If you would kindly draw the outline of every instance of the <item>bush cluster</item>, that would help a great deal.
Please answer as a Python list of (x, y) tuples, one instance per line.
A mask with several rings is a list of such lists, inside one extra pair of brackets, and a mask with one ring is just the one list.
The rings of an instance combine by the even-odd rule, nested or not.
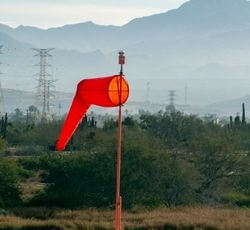
[[(250, 160), (249, 150), (250, 144), (248, 136), (250, 126), (245, 122), (236, 126), (215, 123), (212, 119), (203, 119), (190, 115), (185, 115), (179, 112), (160, 112), (156, 114), (144, 114), (138, 119), (131, 117), (126, 118), (123, 123), (122, 168), (122, 187), (123, 207), (129, 209), (139, 206), (155, 207), (162, 206), (170, 206), (192, 204), (215, 204), (249, 206), (250, 202), (250, 176), (249, 172)], [(55, 122), (36, 125), (29, 129), (25, 129), (25, 124), (18, 124), (19, 130), (26, 130), (24, 134), (19, 136), (13, 135), (16, 127), (12, 126), (6, 136), (8, 145), (18, 149), (18, 159), (1, 160), (0, 167), (0, 205), (4, 207), (20, 204), (22, 191), (19, 186), (19, 182), (26, 184), (34, 178), (44, 185), (32, 197), (25, 201), (25, 205), (62, 207), (71, 208), (85, 207), (114, 208), (116, 157), (116, 147), (117, 125), (116, 120), (108, 119), (104, 124), (103, 128), (92, 126), (80, 126), (69, 145), (68, 151), (64, 153), (50, 152), (48, 147), (55, 143), (60, 130), (61, 122)], [(22, 142), (26, 147), (17, 147)]]

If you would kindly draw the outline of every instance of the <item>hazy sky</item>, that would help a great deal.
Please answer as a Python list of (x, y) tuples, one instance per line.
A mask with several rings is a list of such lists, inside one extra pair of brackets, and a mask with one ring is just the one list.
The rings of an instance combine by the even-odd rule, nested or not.
[(87, 21), (92, 21), (96, 23), (105, 25), (109, 24), (116, 25), (122, 25), (134, 18), (153, 14), (157, 13), (164, 12), (170, 9), (176, 8), (188, 0), (0, 0), (0, 22), (15, 27), (21, 24), (26, 25), (39, 26), (37, 27), (46, 28)]

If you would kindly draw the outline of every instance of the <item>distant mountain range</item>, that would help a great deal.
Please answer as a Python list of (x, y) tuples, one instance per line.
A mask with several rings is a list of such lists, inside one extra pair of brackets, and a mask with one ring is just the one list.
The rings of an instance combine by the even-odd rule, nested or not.
[(246, 111), (248, 117), (250, 117), (250, 95), (248, 95), (246, 96), (241, 98), (237, 98), (232, 100), (218, 102), (210, 105), (206, 108), (209, 108), (215, 112), (221, 115), (231, 115), (233, 116), (237, 114), (237, 113), (241, 114), (242, 110), (242, 105), (244, 102)]
[(167, 91), (171, 89), (177, 90), (177, 104), (185, 104), (185, 85), (188, 89), (187, 104), (204, 105), (245, 96), (250, 93), (250, 2), (245, 0), (190, 0), (177, 9), (171, 10), (165, 13), (135, 19), (123, 26), (103, 26), (88, 22), (44, 30), (35, 27), (21, 26), (14, 28), (4, 25), (0, 25), (0, 44), (4, 45), (3, 53), (0, 57), (3, 63), (1, 69), (5, 77), (2, 78), (3, 87), (25, 90), (35, 90), (36, 82), (32, 76), (39, 69), (31, 66), (39, 61), (33, 57), (34, 53), (31, 47), (44, 48), (56, 47), (52, 53), (54, 58), (50, 60), (54, 67), (51, 71), (58, 80), (56, 86), (59, 91), (73, 92), (78, 81), (84, 77), (112, 74), (118, 72), (119, 68), (117, 64), (117, 53), (119, 49), (124, 49), (127, 57), (125, 72), (131, 84), (131, 101), (146, 101), (146, 84), (150, 81), (150, 100), (162, 103), (167, 103)]
[(156, 15), (135, 19), (123, 26), (105, 26), (97, 25), (91, 22), (82, 23), (44, 30), (33, 27), (25, 26), (20, 26), (15, 29), (2, 25), (0, 30), (21, 41), (29, 43), (39, 47), (55, 47), (61, 49), (73, 49), (85, 52), (92, 51), (98, 49), (106, 51), (111, 51), (134, 44), (145, 41), (175, 41), (176, 39), (187, 40), (200, 38), (206, 36), (224, 33), (231, 31), (249, 28), (250, 18), (250, 3), (245, 0), (190, 0), (182, 5), (180, 8)]

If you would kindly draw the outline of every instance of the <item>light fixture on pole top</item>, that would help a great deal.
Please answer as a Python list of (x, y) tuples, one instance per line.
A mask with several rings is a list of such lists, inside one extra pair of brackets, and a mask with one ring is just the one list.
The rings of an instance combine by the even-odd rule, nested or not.
[(125, 57), (124, 53), (125, 55), (124, 51), (120, 50), (122, 51), (119, 51), (119, 63), (121, 66), (120, 74), (123, 75), (123, 66), (125, 63)]

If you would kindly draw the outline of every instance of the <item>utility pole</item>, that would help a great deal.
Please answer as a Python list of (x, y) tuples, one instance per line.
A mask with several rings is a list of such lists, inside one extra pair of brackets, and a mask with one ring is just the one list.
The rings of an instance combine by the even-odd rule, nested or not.
[[(1, 81), (0, 79), (0, 116), (3, 117), (5, 113), (5, 107), (4, 100), (3, 91)], [(3, 54), (2, 51), (3, 46), (1, 44), (0, 46), (0, 55)], [(0, 66), (2, 64), (1, 60), (0, 62)], [(0, 72), (0, 76), (2, 74), (1, 70)]]
[(52, 56), (49, 52), (53, 50), (54, 50), (54, 48), (44, 49), (31, 48), (38, 53), (34, 56), (36, 57), (40, 57), (40, 61), (36, 66), (40, 66), (40, 72), (34, 75), (38, 76), (37, 97), (37, 103), (38, 107), (42, 107), (42, 118), (41, 116), (42, 121), (47, 121), (51, 116), (50, 111), (51, 103), (51, 99), (53, 95), (51, 92), (51, 88), (54, 87), (53, 83), (55, 82), (52, 78), (51, 73), (50, 75), (47, 71), (48, 67), (52, 66), (47, 62), (47, 58)]

